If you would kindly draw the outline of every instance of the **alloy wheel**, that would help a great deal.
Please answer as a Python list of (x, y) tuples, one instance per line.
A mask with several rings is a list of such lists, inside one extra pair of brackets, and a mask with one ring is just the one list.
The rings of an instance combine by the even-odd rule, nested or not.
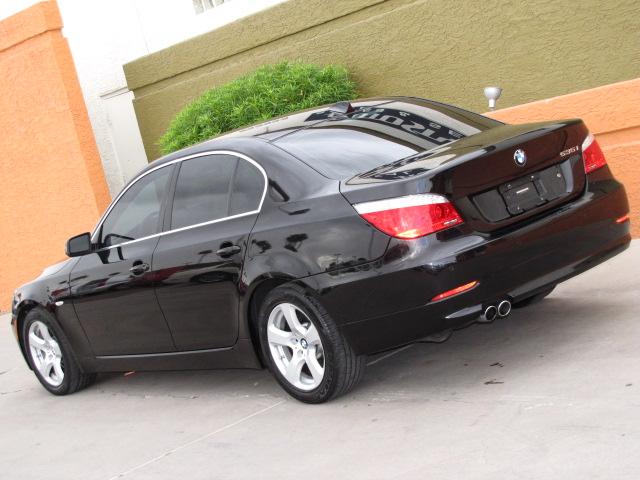
[(282, 376), (293, 386), (301, 390), (309, 391), (318, 387), (323, 380), (325, 368), (325, 359), (324, 350), (318, 330), (305, 313), (291, 303), (282, 303), (275, 306), (271, 312), (267, 324), (267, 337), (270, 353), (275, 364)]
[(64, 379), (64, 365), (61, 350), (58, 341), (54, 338), (46, 324), (40, 321), (35, 321), (29, 326), (28, 337), (28, 342), (32, 359), (36, 368), (44, 380), (53, 387), (57, 387), (61, 385)]

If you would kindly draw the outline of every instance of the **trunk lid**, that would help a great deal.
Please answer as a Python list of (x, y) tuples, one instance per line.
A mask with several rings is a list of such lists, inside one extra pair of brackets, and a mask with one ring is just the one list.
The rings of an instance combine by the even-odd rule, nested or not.
[(445, 145), (374, 169), (340, 182), (342, 195), (352, 204), (419, 193), (438, 193), (446, 196), (461, 214), (466, 224), (474, 230), (484, 232), (493, 231), (542, 213), (578, 196), (584, 191), (586, 180), (581, 153), (581, 145), (588, 132), (581, 119), (518, 125), (500, 125)]

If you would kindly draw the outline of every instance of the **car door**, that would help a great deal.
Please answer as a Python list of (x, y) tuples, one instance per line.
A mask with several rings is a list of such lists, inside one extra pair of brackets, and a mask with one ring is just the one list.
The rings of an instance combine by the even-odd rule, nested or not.
[(226, 347), (235, 344), (238, 335), (239, 281), (248, 237), (257, 217), (266, 189), (266, 176), (261, 167), (250, 159), (239, 154), (205, 154), (181, 161), (171, 208), (167, 211), (165, 223), (169, 227), (161, 237), (153, 257), (154, 270), (160, 275), (156, 290), (158, 300), (172, 333), (177, 349), (182, 351)]
[(155, 353), (176, 351), (170, 332), (156, 298), (154, 288), (155, 272), (151, 270), (153, 252), (157, 245), (174, 165), (168, 165), (151, 171), (130, 185), (116, 200), (93, 235), (94, 251), (81, 257), (70, 275), (71, 293), (77, 316), (91, 344), (94, 353), (98, 356)]

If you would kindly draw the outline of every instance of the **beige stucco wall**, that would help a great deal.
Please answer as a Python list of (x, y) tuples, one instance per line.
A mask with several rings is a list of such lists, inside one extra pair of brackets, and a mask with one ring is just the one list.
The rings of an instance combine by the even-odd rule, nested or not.
[(481, 88), (497, 83), (505, 89), (498, 106), (507, 107), (638, 77), (640, 70), (640, 4), (635, 0), (589, 0), (578, 3), (570, 0), (500, 1), (386, 0), (291, 0), (256, 15), (125, 65), (128, 87), (135, 92), (135, 107), (148, 158), (152, 160), (159, 155), (156, 143), (175, 113), (205, 90), (230, 80), (263, 64), (286, 59), (298, 59), (320, 63), (341, 63), (351, 70), (361, 87), (363, 96), (388, 95), (417, 95), (452, 103), (478, 111), (487, 109)]

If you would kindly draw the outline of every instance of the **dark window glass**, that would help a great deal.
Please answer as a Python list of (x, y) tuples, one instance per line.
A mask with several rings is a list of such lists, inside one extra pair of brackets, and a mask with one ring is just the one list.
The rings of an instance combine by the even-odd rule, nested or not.
[(169, 179), (172, 169), (171, 167), (163, 167), (143, 177), (131, 186), (120, 198), (102, 224), (101, 235), (101, 245), (110, 246), (137, 239), (157, 233), (159, 229), (161, 207), (167, 191)]
[(500, 125), (498, 122), (458, 108), (419, 99), (406, 99), (406, 101), (390, 101), (374, 106), (355, 105), (349, 115), (337, 115), (329, 110), (310, 112), (306, 122), (312, 126), (272, 139), (276, 145), (288, 151), (325, 176), (336, 179), (346, 179), (397, 161), (405, 159)]
[(338, 179), (349, 178), (358, 173), (366, 172), (382, 165), (413, 155), (422, 151), (415, 146), (394, 140), (374, 132), (361, 131), (336, 128), (318, 128), (302, 130), (275, 142), (279, 146), (288, 151), (328, 178)]
[(212, 155), (183, 161), (178, 176), (172, 212), (171, 229), (179, 228), (215, 220), (228, 216), (230, 184), (237, 161), (236, 157), (225, 155)]
[(249, 162), (241, 159), (238, 164), (232, 192), (231, 201), (230, 216), (257, 210), (264, 191), (264, 178), (261, 172), (253, 165)]

